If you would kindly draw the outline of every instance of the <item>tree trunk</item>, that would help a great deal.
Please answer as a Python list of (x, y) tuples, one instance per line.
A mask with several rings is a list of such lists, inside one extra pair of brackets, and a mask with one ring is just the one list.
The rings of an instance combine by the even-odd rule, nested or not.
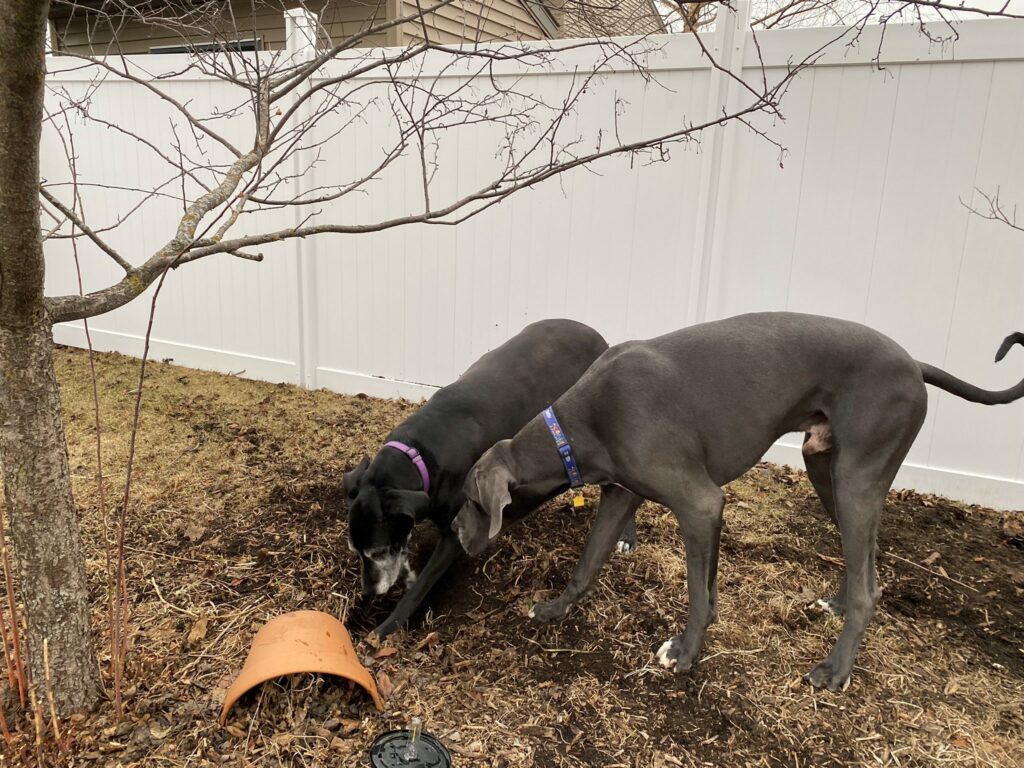
[(27, 619), (30, 671), (37, 695), (45, 696), (47, 687), (41, 643), (47, 640), (52, 688), (58, 710), (64, 714), (89, 709), (96, 704), (101, 688), (89, 624), (88, 595), (78, 519), (73, 501), (58, 389), (53, 367), (52, 340), (47, 322), (13, 330), (0, 326), (0, 419), (0, 444), (7, 509), (19, 572), (18, 588)]
[(49, 3), (36, 0), (4, 0), (0, 5), (0, 261), (0, 450), (7, 507), (19, 575), (18, 588), (26, 613), (30, 673), (38, 696), (47, 695), (42, 643), (47, 642), (54, 701), (62, 715), (95, 706), (101, 690), (88, 619), (88, 596), (78, 521), (72, 495), (59, 395), (52, 361), (52, 335), (43, 302), (44, 265), (39, 215), (39, 149), (43, 112), (45, 30)]

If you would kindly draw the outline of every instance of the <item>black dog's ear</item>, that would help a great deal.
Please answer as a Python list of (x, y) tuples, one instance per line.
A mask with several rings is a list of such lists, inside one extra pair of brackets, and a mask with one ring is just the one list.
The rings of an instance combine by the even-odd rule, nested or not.
[(359, 482), (361, 478), (366, 471), (370, 463), (369, 456), (365, 456), (355, 469), (345, 473), (343, 477), (343, 482), (346, 493), (350, 500), (354, 498), (358, 489)]
[(426, 514), (429, 507), (430, 498), (426, 492), (394, 489), (389, 489), (386, 494), (388, 512), (408, 515), (416, 522), (420, 521)]

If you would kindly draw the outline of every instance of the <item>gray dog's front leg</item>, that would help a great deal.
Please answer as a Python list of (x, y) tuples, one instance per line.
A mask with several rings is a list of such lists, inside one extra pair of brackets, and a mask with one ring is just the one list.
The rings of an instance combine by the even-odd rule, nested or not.
[(661, 665), (679, 672), (689, 671), (696, 662), (702, 648), (707, 627), (717, 618), (717, 572), (724, 494), (715, 486), (695, 483), (687, 500), (672, 506), (682, 532), (686, 553), (689, 614), (684, 632), (669, 639), (658, 650), (657, 657)]
[(616, 547), (616, 551), (623, 554), (629, 554), (635, 551), (637, 547), (637, 533), (635, 523), (635, 517), (631, 516), (625, 526), (619, 537)]
[(571, 606), (590, 589), (597, 575), (614, 548), (626, 522), (630, 519), (644, 499), (616, 485), (604, 485), (602, 489), (601, 501), (583, 554), (566, 588), (558, 598), (535, 605), (530, 612), (531, 617), (543, 622), (563, 618)]

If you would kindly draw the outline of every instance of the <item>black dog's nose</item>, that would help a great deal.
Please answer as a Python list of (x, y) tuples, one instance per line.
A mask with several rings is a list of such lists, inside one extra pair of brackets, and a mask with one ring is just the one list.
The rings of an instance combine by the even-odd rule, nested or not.
[(376, 590), (374, 581), (369, 580), (364, 577), (361, 583), (361, 596), (365, 598), (369, 597), (373, 597), (378, 594)]

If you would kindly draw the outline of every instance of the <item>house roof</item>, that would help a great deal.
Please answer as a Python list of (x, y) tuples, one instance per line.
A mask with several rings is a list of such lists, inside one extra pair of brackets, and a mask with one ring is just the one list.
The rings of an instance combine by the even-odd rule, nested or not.
[(98, 11), (113, 15), (142, 14), (148, 14), (169, 9), (176, 11), (195, 11), (197, 6), (210, 5), (202, 0), (67, 0), (63, 2), (57, 0), (51, 3), (49, 18), (55, 20), (62, 20), (83, 12)]

